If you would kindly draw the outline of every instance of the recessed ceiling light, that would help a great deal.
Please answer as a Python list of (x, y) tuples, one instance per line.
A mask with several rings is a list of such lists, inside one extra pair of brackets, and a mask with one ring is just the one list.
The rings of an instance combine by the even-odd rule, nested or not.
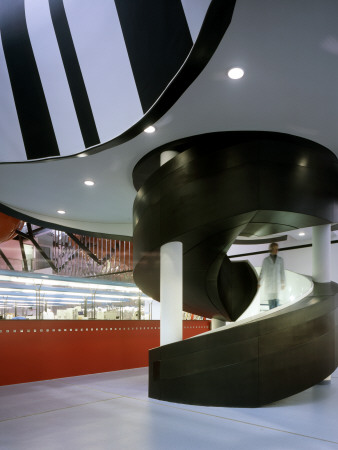
[(84, 153), (83, 153), (76, 155), (80, 158), (86, 157), (88, 155)]
[(155, 132), (155, 128), (154, 126), (151, 126), (147, 127), (145, 130), (144, 128), (144, 132), (148, 133), (152, 133)]
[(306, 234), (304, 232), (300, 232), (299, 235), (300, 236), (304, 236)]
[(66, 212), (63, 210), (58, 210), (57, 213), (61, 214), (65, 214)]
[(236, 67), (229, 70), (228, 73), (229, 78), (234, 79), (239, 79), (243, 77), (244, 73), (243, 69)]
[(95, 183), (94, 182), (90, 180), (86, 180), (85, 182), (84, 180), (84, 184), (88, 186), (93, 186)]

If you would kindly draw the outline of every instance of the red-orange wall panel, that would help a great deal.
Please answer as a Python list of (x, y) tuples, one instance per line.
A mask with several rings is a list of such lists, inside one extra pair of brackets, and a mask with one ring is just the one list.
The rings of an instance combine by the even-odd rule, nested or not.
[[(95, 373), (143, 367), (148, 365), (148, 350), (160, 345), (160, 321), (103, 321), (99, 320), (77, 321), (62, 320), (52, 321), (12, 321), (0, 321), (0, 338), (1, 358), (0, 385), (11, 384)], [(210, 321), (183, 321), (183, 335), (184, 339), (210, 330)]]

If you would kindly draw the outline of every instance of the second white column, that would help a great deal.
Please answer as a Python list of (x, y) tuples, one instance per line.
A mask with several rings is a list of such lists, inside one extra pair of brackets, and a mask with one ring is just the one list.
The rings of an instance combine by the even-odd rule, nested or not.
[[(181, 242), (170, 242), (161, 246), (160, 253), (160, 298), (161, 302), (160, 323), (160, 344), (163, 345), (182, 340), (182, 321), (183, 299), (183, 246)], [(161, 154), (160, 162), (161, 166), (177, 155), (178, 153), (174, 151), (166, 151)]]

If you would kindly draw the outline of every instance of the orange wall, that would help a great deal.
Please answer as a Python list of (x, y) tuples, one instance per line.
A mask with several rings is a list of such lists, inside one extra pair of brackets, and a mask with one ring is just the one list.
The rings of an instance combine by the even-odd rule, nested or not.
[[(114, 321), (94, 320), (82, 321), (56, 320), (52, 321), (22, 320), (0, 321), (0, 338), (1, 358), (0, 385), (4, 385), (109, 371), (129, 369), (148, 365), (148, 350), (160, 345), (160, 321)], [(183, 321), (183, 335), (184, 339), (210, 330), (210, 321)]]

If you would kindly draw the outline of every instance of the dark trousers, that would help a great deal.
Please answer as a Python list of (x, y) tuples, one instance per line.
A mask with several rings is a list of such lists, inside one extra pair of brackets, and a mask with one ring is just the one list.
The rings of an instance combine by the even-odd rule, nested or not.
[(279, 304), (279, 300), (277, 299), (270, 299), (272, 300), (268, 300), (269, 304), (269, 309), (272, 309), (278, 306)]

